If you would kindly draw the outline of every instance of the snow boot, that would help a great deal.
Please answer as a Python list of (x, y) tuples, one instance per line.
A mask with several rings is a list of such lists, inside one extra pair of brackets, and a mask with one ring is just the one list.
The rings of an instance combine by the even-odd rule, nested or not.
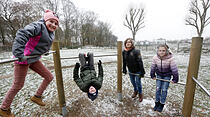
[(134, 91), (131, 97), (134, 98), (137, 96), (138, 92), (139, 91)]
[(7, 109), (7, 110), (0, 109), (0, 116), (5, 117), (15, 117), (13, 113), (12, 114), (11, 109)]
[(158, 102), (155, 102), (155, 108), (154, 106), (153, 110), (156, 111), (160, 104), (159, 100)]
[(142, 102), (143, 100), (143, 94), (139, 94), (139, 102)]
[(162, 112), (163, 108), (164, 108), (164, 104), (162, 104), (160, 103), (159, 107), (157, 109), (158, 112)]
[(42, 97), (34, 96), (33, 96), (29, 99), (32, 99), (30, 100), (37, 104), (41, 106), (45, 106), (46, 104), (42, 101)]

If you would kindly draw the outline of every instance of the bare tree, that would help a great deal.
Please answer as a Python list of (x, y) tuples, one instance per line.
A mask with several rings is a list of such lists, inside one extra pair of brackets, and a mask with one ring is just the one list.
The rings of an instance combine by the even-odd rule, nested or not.
[(91, 45), (92, 40), (94, 35), (93, 36), (94, 30), (94, 24), (97, 19), (97, 16), (94, 12), (90, 11), (86, 11), (83, 13), (81, 13), (80, 23), (81, 27), (80, 26), (81, 39), (82, 37), (81, 41), (83, 46), (87, 45)]
[(206, 16), (209, 15), (207, 12), (210, 6), (210, 0), (192, 0), (190, 3), (189, 15), (186, 19), (185, 22), (186, 20), (186, 25), (190, 25), (196, 28), (197, 33), (199, 37), (201, 37), (205, 27), (210, 23), (210, 16)]
[(127, 15), (126, 13), (124, 25), (125, 26), (129, 29), (131, 30), (133, 38), (135, 41), (135, 36), (138, 30), (140, 30), (140, 29), (145, 27), (144, 22), (145, 15), (145, 11), (144, 8), (140, 8), (136, 9), (135, 8), (131, 8), (130, 7), (129, 12)]

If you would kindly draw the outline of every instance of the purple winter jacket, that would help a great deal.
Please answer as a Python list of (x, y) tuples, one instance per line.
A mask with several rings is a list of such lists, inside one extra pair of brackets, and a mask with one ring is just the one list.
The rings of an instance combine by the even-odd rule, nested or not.
[(169, 78), (172, 74), (173, 78), (172, 81), (176, 83), (177, 83), (179, 79), (178, 70), (177, 66), (173, 58), (172, 54), (168, 54), (168, 55), (163, 57), (162, 59), (157, 55), (154, 56), (153, 59), (151, 67), (151, 71), (150, 74), (151, 78), (152, 78), (156, 77), (155, 73), (160, 76), (163, 77), (169, 76)]
[[(31, 23), (28, 25), (23, 28), (25, 29), (21, 29), (17, 31), (15, 40), (14, 41), (12, 48), (12, 52), (15, 57), (17, 58), (21, 58), (24, 56), (30, 56), (37, 55), (41, 55), (45, 53), (50, 50), (50, 48), (54, 39), (54, 33), (49, 31), (48, 30), (45, 24), (45, 22), (43, 19), (36, 22)], [(39, 57), (31, 58), (23, 62), (20, 62), (16, 61), (16, 63), (21, 64), (30, 64), (39, 60), (40, 58), (40, 56)]]

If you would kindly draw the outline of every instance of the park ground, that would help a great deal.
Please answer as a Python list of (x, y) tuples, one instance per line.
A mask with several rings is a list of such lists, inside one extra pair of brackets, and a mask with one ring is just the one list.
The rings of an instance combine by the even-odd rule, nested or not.
[[(133, 90), (132, 86), (129, 80), (129, 75), (123, 75), (123, 81), (122, 92), (123, 100), (118, 102), (117, 95), (117, 56), (107, 56), (105, 57), (100, 57), (94, 58), (94, 62), (97, 63), (99, 59), (103, 61), (104, 77), (103, 85), (99, 92), (98, 98), (93, 102), (88, 99), (86, 94), (84, 93), (78, 88), (73, 80), (73, 67), (76, 62), (78, 62), (78, 59), (66, 59), (61, 61), (64, 86), (66, 105), (68, 112), (68, 117), (102, 117), (100, 116), (109, 117), (127, 117), (131, 116), (146, 117), (175, 117), (182, 116), (182, 107), (184, 98), (184, 94), (185, 86), (177, 84), (170, 84), (167, 100), (165, 107), (162, 113), (157, 112), (152, 110), (154, 105), (155, 95), (155, 81), (148, 78), (142, 78), (143, 91), (144, 95), (144, 100), (140, 103), (137, 98), (133, 99), (131, 97)], [(42, 81), (41, 77), (32, 71), (29, 70), (23, 89), (17, 94), (11, 106), (12, 112), (18, 117), (62, 117), (59, 113), (58, 95), (57, 93), (56, 80), (55, 78), (44, 93), (44, 100), (48, 104), (44, 107), (40, 107), (30, 101), (30, 96), (32, 96), (35, 92)], [(197, 85), (196, 89), (193, 108), (192, 113), (192, 117), (205, 117), (210, 115), (210, 103), (209, 98)], [(10, 87), (12, 83), (13, 77), (13, 62), (8, 64), (0, 65), (0, 103), (1, 103), (6, 93)], [(88, 52), (92, 52), (96, 55), (105, 55), (109, 54), (112, 55), (117, 53), (117, 48), (87, 48), (85, 49), (65, 49), (61, 50), (61, 58), (68, 57), (74, 57), (79, 55), (77, 54), (81, 52), (85, 53)], [(210, 88), (209, 82), (210, 74), (209, 70), (210, 68), (210, 54), (201, 54), (201, 59), (198, 78), (201, 83), (208, 89)], [(187, 72), (189, 57), (189, 53), (178, 53), (174, 52), (174, 57), (176, 61), (179, 70), (180, 82), (186, 82)], [(149, 75), (152, 58), (155, 54), (154, 50), (147, 51), (143, 49), (141, 50), (142, 56), (147, 77)], [(48, 67), (55, 77), (55, 75), (53, 64), (53, 60), (52, 55), (42, 57), (41, 61)], [(3, 52), (0, 56), (0, 58), (8, 58), (12, 56), (11, 52)], [(97, 72), (97, 65), (96, 63), (95, 66)]]

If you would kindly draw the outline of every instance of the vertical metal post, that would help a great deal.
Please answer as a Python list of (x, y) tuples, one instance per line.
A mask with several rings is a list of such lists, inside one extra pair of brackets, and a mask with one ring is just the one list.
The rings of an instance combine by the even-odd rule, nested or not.
[(122, 41), (118, 41), (117, 44), (117, 86), (118, 100), (121, 101), (122, 101)]
[(190, 52), (190, 56), (188, 69), (187, 80), (184, 98), (182, 113), (183, 113), (184, 117), (190, 117), (191, 115), (194, 98), (195, 90), (196, 83), (193, 81), (192, 77), (195, 77), (197, 79), (199, 67), (201, 54), (203, 39), (202, 37), (193, 37), (192, 40), (191, 48)]
[(58, 94), (59, 101), (60, 111), (64, 117), (67, 113), (65, 105), (65, 101), (64, 88), (63, 83), (62, 72), (61, 65), (60, 56), (60, 52), (59, 41), (54, 41), (52, 46), (52, 50), (57, 52), (55, 53), (53, 53), (54, 65), (55, 73), (56, 77), (56, 81)]

